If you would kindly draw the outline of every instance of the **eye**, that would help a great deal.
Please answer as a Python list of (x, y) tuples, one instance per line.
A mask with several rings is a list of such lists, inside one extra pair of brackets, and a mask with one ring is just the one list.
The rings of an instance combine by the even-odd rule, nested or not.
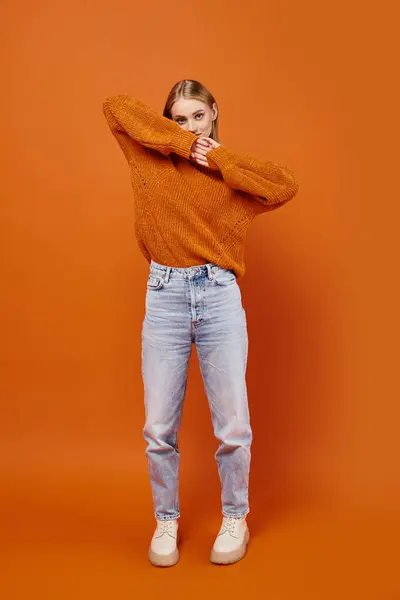
[[(179, 125), (180, 124), (186, 120), (185, 118), (178, 118), (180, 119), (176, 119), (176, 121)], [(204, 113), (197, 113), (199, 114), (195, 115), (195, 119), (197, 119), (197, 117), (199, 117), (201, 118), (197, 120), (200, 120), (204, 115)]]

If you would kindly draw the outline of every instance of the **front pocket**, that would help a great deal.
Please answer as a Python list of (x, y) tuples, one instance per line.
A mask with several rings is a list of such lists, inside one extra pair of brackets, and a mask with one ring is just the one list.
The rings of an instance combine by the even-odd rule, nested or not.
[(162, 288), (164, 284), (163, 279), (154, 275), (150, 275), (148, 279), (147, 286), (148, 290), (157, 290)]
[(218, 285), (225, 286), (231, 285), (235, 283), (236, 283), (236, 277), (234, 272), (229, 270), (221, 270), (223, 271), (218, 271), (215, 275), (215, 281)]

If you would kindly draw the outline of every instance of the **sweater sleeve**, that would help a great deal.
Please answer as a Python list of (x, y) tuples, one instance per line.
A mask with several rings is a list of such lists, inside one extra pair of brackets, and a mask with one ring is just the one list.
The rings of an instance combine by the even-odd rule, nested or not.
[(299, 189), (299, 185), (292, 171), (284, 166), (279, 166), (270, 161), (261, 160), (246, 154), (237, 154), (221, 145), (207, 153), (207, 159), (210, 165), (220, 170), (226, 184), (233, 189), (243, 191), (254, 196), (256, 200), (262, 205), (264, 211), (272, 210), (279, 207), (293, 198)]
[(166, 156), (173, 152), (187, 159), (190, 158), (191, 148), (197, 137), (194, 133), (184, 130), (175, 122), (159, 114), (153, 109), (138, 99), (124, 94), (108, 96), (103, 103), (103, 112), (111, 131), (116, 138), (129, 163), (140, 150), (141, 145), (155, 150)]

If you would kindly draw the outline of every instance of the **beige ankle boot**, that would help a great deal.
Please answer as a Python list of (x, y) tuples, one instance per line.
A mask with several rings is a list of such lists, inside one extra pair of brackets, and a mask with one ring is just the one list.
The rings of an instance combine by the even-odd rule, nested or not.
[(246, 517), (239, 518), (235, 517), (223, 517), (222, 524), (212, 549), (210, 557), (211, 562), (218, 564), (229, 564), (237, 562), (246, 555), (247, 546), (250, 536), (249, 530), (246, 521)]
[(153, 535), (148, 553), (148, 557), (151, 563), (156, 566), (171, 566), (176, 564), (179, 559), (179, 554), (178, 545), (179, 541), (178, 520), (176, 519), (160, 520), (156, 519), (157, 523), (156, 529)]

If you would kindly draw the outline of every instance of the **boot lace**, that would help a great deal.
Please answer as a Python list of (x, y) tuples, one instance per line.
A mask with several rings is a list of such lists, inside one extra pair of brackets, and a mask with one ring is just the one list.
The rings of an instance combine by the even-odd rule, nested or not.
[(167, 520), (163, 520), (159, 521), (159, 534), (162, 535), (166, 533), (171, 536), (173, 536), (172, 518)]
[(240, 518), (234, 517), (224, 517), (224, 530), (229, 532), (233, 536), (237, 535), (236, 529), (238, 524), (240, 520)]

